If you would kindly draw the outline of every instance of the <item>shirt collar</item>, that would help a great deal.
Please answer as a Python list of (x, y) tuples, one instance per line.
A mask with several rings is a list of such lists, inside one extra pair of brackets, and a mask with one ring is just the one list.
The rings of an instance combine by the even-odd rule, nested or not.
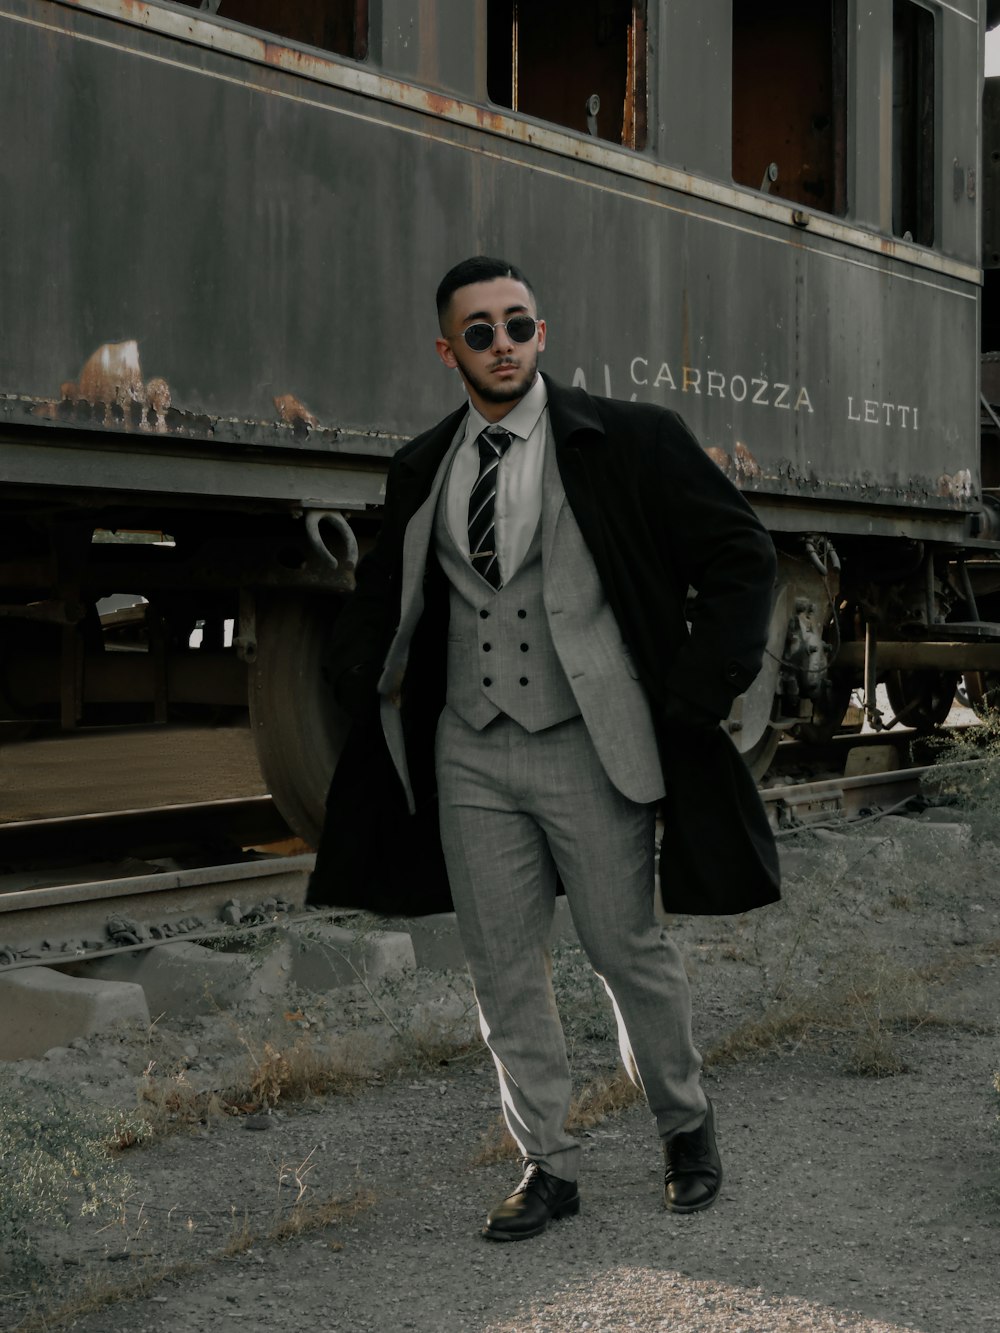
[(473, 405), (469, 403), (469, 415), (465, 439), (475, 439), (484, 430), (494, 424), (508, 431), (517, 438), (527, 440), (530, 436), (547, 405), (547, 390), (541, 375), (537, 375), (531, 388), (509, 413), (496, 423), (487, 422)]

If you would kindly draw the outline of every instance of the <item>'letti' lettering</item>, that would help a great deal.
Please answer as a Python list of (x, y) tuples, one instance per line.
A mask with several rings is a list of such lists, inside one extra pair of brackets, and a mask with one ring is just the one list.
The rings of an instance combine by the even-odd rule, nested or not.
[(658, 388), (666, 387), (675, 392), (729, 400), (739, 403), (746, 401), (752, 406), (769, 407), (781, 410), (815, 412), (807, 388), (771, 380), (766, 377), (750, 377), (685, 365), (679, 368), (679, 383), (668, 361), (661, 362), (654, 375), (647, 357), (637, 356), (631, 361), (630, 372), (632, 382), (638, 386)]
[(863, 399), (856, 401), (853, 396), (848, 396), (847, 419), (865, 424), (896, 426), (903, 429), (919, 430), (919, 408), (913, 405), (897, 404), (877, 400)]

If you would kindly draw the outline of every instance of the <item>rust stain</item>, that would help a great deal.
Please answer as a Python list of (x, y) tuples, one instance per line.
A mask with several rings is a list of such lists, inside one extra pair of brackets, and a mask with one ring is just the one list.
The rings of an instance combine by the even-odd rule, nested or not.
[[(509, 133), (509, 123), (503, 114), (481, 107), (475, 107), (475, 119), (478, 125), (482, 128), (500, 133)], [(524, 134), (519, 136), (530, 141), (531, 126), (524, 126)]]
[(138, 409), (138, 428), (164, 434), (167, 430), (166, 416), (171, 406), (171, 390), (165, 379), (156, 376), (145, 382), (142, 374), (137, 341), (133, 339), (117, 343), (102, 344), (85, 362), (76, 381), (65, 381), (60, 388), (61, 402), (72, 404), (84, 403), (93, 408), (103, 408), (103, 423), (109, 426), (126, 415), (135, 415), (134, 409)]
[(85, 360), (77, 379), (62, 382), (57, 399), (35, 399), (28, 410), (34, 418), (65, 423), (74, 422), (88, 426), (97, 424), (105, 428), (205, 440), (217, 437), (248, 444), (288, 440), (289, 434), (299, 443), (308, 437), (331, 444), (341, 438), (341, 428), (322, 425), (316, 415), (295, 394), (287, 393), (273, 397), (275, 416), (269, 420), (226, 418), (195, 412), (174, 405), (172, 391), (167, 380), (159, 375), (144, 379), (137, 340), (103, 344)]
[[(260, 57), (264, 63), (283, 70), (326, 81), (336, 62), (306, 53), (273, 40), (261, 39), (259, 43)], [(475, 120), (481, 127), (496, 130), (504, 127), (504, 117), (486, 108), (473, 107), (450, 96), (429, 90), (409, 88), (413, 105), (436, 116), (464, 116), (470, 110), (475, 111)], [(397, 82), (370, 72), (376, 86), (376, 94), (392, 101), (399, 101)]]
[(937, 494), (942, 497), (964, 500), (971, 498), (973, 491), (972, 473), (966, 468), (951, 475), (946, 474), (939, 477), (937, 484)]
[(712, 446), (706, 449), (707, 454), (727, 476), (732, 474), (734, 469), (733, 460), (729, 454), (721, 448)]
[(455, 114), (459, 105), (454, 98), (428, 91), (425, 95), (426, 108), (434, 114), (446, 116)]
[(281, 421), (287, 425), (303, 427), (308, 429), (317, 427), (319, 423), (315, 415), (299, 400), (291, 393), (274, 397), (273, 402)]
[(755, 480), (763, 474), (761, 468), (747, 447), (741, 442), (737, 442), (734, 451), (735, 466), (738, 477), (747, 480)]
[(306, 74), (323, 72), (329, 69), (331, 61), (311, 56), (285, 45), (264, 39), (260, 42), (265, 63)]

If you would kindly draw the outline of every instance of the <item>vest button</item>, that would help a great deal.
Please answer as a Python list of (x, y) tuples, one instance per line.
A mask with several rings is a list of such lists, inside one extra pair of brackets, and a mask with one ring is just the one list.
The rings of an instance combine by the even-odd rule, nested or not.
[(527, 652), (529, 649), (529, 645), (526, 643), (520, 643), (520, 650), (523, 652)]
[(522, 619), (526, 618), (527, 611), (523, 609), (519, 609), (517, 612), (517, 616)]
[(489, 611), (485, 609), (481, 609), (479, 612), (480, 618), (487, 619), (489, 616)]
[(486, 652), (490, 651), (492, 646), (490, 643), (487, 642), (482, 644), (482, 650)]
[(525, 686), (529, 683), (527, 677), (521, 677), (519, 683), (521, 686)]
[(482, 681), (483, 685), (487, 687), (491, 686), (492, 682), (491, 678), (485, 676)]

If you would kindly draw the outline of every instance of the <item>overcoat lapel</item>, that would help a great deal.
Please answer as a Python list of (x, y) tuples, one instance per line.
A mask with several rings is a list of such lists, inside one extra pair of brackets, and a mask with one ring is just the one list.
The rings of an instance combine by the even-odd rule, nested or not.
[(387, 656), (385, 670), (379, 685), (380, 693), (391, 695), (397, 692), (404, 672), (411, 638), (424, 606), (423, 590), (424, 576), (430, 551), (436, 508), (450, 461), (462, 440), (456, 428), (442, 450), (438, 431), (428, 443), (428, 448), (414, 471), (415, 480), (413, 502), (421, 501), (406, 523), (403, 539), (399, 623)]
[[(449, 464), (461, 442), (462, 433), (457, 427), (442, 454), (437, 431), (417, 471), (421, 486), (414, 491), (414, 499), (422, 493), (429, 477), (429, 491), (406, 525), (403, 541), (399, 624), (389, 648), (379, 684), (381, 722), (388, 750), (405, 792), (409, 811), (414, 814), (415, 802), (408, 769), (405, 738), (400, 710), (400, 693), (408, 661), (412, 637), (423, 611), (425, 574), (430, 556), (436, 509), (442, 488), (449, 471)], [(431, 460), (440, 459), (431, 472)]]
[(566, 495), (559, 473), (554, 440), (549, 439), (543, 466), (543, 487), (541, 521), (542, 527), (542, 543), (543, 577), (547, 587), (558, 566), (560, 549), (558, 538), (559, 519), (566, 502)]

